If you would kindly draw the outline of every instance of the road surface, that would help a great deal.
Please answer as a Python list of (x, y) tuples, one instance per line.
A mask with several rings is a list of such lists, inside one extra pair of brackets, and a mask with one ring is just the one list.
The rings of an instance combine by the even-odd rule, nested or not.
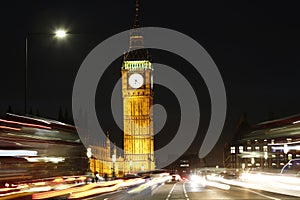
[(231, 199), (247, 200), (264, 199), (281, 200), (285, 200), (300, 199), (295, 197), (278, 194), (255, 190), (239, 187), (231, 186), (229, 190), (220, 189), (215, 187), (207, 186), (206, 187), (198, 183), (187, 181), (188, 182), (183, 182), (163, 184), (152, 188), (148, 188), (140, 192), (134, 193), (135, 194), (129, 193), (130, 189), (123, 191), (114, 192), (114, 193), (97, 196), (89, 199), (94, 200), (125, 200), (129, 199), (132, 200), (176, 200), (200, 200)]

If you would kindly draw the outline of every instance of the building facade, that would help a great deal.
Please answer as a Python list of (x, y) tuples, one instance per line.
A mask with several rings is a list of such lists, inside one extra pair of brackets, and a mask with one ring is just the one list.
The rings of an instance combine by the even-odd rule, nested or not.
[(146, 171), (155, 169), (154, 158), (154, 144), (153, 121), (153, 112), (152, 108), (153, 104), (153, 66), (150, 60), (148, 51), (143, 48), (144, 39), (140, 29), (138, 14), (138, 2), (137, 2), (135, 19), (133, 28), (130, 35), (130, 46), (129, 52), (124, 55), (124, 60), (122, 66), (122, 85), (123, 107), (124, 133), (124, 151), (126, 171), (128, 171), (128, 166), (130, 171)]
[(98, 145), (90, 146), (92, 154), (90, 160), (90, 171), (94, 173), (98, 172), (100, 176), (118, 177), (124, 175), (124, 157), (120, 155), (117, 154), (116, 145), (111, 146), (111, 142), (109, 138), (109, 134), (107, 134), (106, 141), (104, 144)]
[(125, 53), (121, 69), (122, 79), (122, 86), (124, 134), (124, 155), (118, 157), (115, 148), (112, 152), (109, 142), (109, 138), (105, 145), (91, 147), (92, 151), (96, 158), (91, 157), (91, 171), (98, 171), (102, 175), (104, 174), (121, 176), (122, 174), (144, 171), (149, 171), (155, 169), (154, 152), (154, 141), (153, 118), (153, 66), (150, 60), (149, 52), (144, 47), (144, 39), (140, 29), (139, 14), (139, 2), (136, 0), (136, 13), (133, 28), (131, 31), (129, 41), (129, 49), (128, 53)]
[(230, 168), (261, 168), (267, 170), (272, 170), (279, 171), (290, 159), (300, 158), (300, 115), (296, 115), (292, 116), (279, 119), (266, 121), (250, 127), (239, 134), (230, 144), (225, 147), (224, 154), (224, 166)]

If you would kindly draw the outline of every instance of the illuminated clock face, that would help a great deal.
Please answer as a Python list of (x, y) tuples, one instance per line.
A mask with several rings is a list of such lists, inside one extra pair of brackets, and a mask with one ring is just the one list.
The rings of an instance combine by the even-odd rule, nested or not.
[(144, 79), (142, 75), (137, 73), (130, 75), (129, 78), (129, 85), (133, 88), (137, 88), (141, 87), (144, 83)]

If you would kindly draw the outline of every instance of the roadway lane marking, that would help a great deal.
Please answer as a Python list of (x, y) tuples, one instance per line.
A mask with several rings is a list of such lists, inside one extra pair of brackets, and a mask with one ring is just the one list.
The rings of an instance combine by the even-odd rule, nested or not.
[(189, 198), (187, 194), (187, 192), (185, 186), (186, 182), (183, 183), (183, 188), (184, 194), (186, 198), (186, 200), (189, 200)]
[(263, 197), (275, 200), (281, 200), (281, 199), (274, 197), (262, 194), (251, 190), (242, 188), (238, 188), (238, 189), (248, 191), (254, 193)]
[(164, 185), (166, 185), (164, 183), (160, 185), (155, 187), (156, 188), (151, 188), (151, 196), (153, 196), (158, 190), (158, 189)]
[(166, 200), (170, 200), (168, 199), (170, 198), (173, 191), (177, 183), (175, 183), (169, 193), (166, 199)]
[[(96, 197), (105, 197), (105, 196), (117, 193), (121, 193), (123, 191), (116, 191), (112, 192), (104, 194), (97, 195)], [(94, 197), (88, 197), (90, 198), (85, 198), (85, 200), (93, 200), (96, 198)], [(109, 198), (105, 198), (102, 200), (109, 200)]]
[[(169, 193), (166, 199), (167, 200), (169, 200), (174, 190), (177, 183), (175, 183)], [(186, 188), (185, 187), (185, 183), (187, 182), (184, 182), (182, 188), (183, 186), (184, 195), (186, 199), (187, 200), (189, 200), (189, 198), (187, 194)]]

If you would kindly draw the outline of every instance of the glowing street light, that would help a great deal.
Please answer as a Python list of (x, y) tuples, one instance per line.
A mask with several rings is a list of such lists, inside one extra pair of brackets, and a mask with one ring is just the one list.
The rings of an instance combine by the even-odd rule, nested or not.
[(114, 179), (116, 176), (115, 172), (115, 168), (116, 156), (114, 153), (112, 156), (113, 168), (113, 170), (112, 175)]
[(55, 36), (58, 38), (63, 38), (67, 36), (67, 32), (65, 30), (61, 29), (60, 29), (56, 31), (55, 32)]
[(92, 156), (92, 153), (91, 148), (87, 148), (87, 153), (86, 154), (88, 158), (88, 172), (90, 172), (90, 160)]

